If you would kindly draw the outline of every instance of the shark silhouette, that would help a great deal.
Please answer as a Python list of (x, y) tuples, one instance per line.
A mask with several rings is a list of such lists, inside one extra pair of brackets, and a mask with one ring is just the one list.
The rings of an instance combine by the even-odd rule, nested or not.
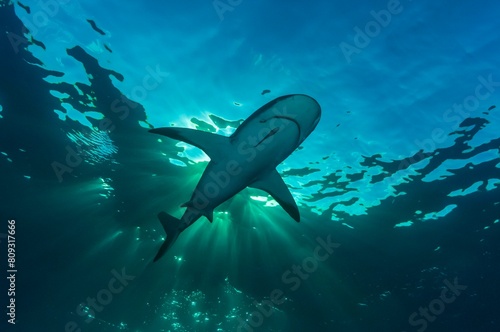
[(164, 127), (150, 130), (150, 132), (188, 143), (201, 149), (209, 156), (210, 161), (189, 201), (180, 206), (187, 208), (180, 220), (164, 212), (159, 212), (158, 217), (166, 233), (166, 238), (153, 261), (156, 261), (162, 257), (177, 239), (181, 232), (204, 215), (212, 223), (214, 209), (247, 187), (261, 189), (272, 196), (295, 221), (300, 222), (300, 215), (292, 194), (275, 168), (296, 149), (316, 127), (321, 117), (321, 107), (315, 99), (303, 94), (294, 94), (280, 97), (269, 102), (256, 111), (240, 125), (232, 135), (228, 137), (187, 128)]

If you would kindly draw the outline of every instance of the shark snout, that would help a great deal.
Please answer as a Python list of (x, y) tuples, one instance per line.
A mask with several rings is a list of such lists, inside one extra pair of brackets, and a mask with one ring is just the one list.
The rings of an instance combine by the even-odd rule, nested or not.
[(292, 114), (295, 122), (300, 126), (300, 141), (303, 141), (315, 128), (319, 122), (321, 117), (321, 108), (318, 102), (313, 98), (307, 95), (292, 95), (290, 99), (287, 102), (286, 108), (289, 110), (289, 114)]

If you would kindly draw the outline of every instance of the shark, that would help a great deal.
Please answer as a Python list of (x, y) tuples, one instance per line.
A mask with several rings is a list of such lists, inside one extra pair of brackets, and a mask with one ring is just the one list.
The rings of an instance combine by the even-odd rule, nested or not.
[(247, 187), (259, 189), (269, 194), (296, 222), (300, 222), (300, 214), (294, 198), (276, 168), (280, 164), (301, 145), (316, 127), (321, 117), (321, 107), (314, 98), (303, 94), (292, 94), (279, 97), (265, 104), (243, 121), (229, 137), (189, 128), (167, 127), (151, 129), (149, 132), (185, 142), (204, 151), (210, 159), (189, 201), (180, 206), (187, 208), (180, 219), (163, 211), (158, 214), (158, 218), (166, 234), (165, 240), (152, 261), (157, 262), (172, 246), (182, 232), (200, 218), (205, 217), (212, 223), (214, 209)]

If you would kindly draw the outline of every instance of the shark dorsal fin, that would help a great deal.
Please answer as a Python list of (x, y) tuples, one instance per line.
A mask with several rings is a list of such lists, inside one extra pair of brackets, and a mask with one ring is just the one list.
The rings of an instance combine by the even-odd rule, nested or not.
[(211, 133), (188, 128), (164, 127), (150, 130), (149, 132), (166, 136), (170, 138), (182, 141), (197, 147), (204, 151), (209, 156), (211, 160), (216, 160), (221, 158), (223, 154), (227, 151), (228, 145), (230, 145), (230, 139), (227, 137)]
[(287, 186), (277, 171), (275, 169), (270, 172), (266, 173), (257, 179), (256, 181), (249, 185), (249, 187), (264, 190), (274, 198), (292, 218), (298, 222), (300, 221), (300, 216), (299, 211), (294, 199)]

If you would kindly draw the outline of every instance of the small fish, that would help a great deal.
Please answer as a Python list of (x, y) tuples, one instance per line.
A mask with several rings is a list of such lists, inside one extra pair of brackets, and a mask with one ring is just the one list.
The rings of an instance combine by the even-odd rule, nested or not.
[(266, 89), (262, 91), (261, 94), (262, 95), (264, 95), (271, 92), (270, 90)]
[(29, 14), (31, 13), (31, 10), (29, 6), (25, 5), (18, 1), (17, 4), (22, 8)]
[(87, 21), (95, 31), (102, 35), (105, 35), (105, 32), (98, 27), (97, 26), (95, 22), (96, 21), (90, 20), (92, 19), (87, 19)]

